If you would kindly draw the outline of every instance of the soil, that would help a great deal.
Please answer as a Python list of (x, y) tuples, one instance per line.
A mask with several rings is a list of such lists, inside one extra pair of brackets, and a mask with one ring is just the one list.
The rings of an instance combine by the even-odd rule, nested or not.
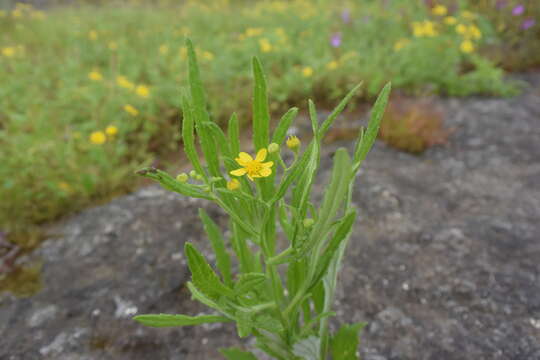
[[(532, 360), (540, 358), (540, 73), (521, 76), (529, 85), (522, 95), (512, 98), (437, 99), (437, 104), (444, 110), (446, 126), (455, 129), (446, 145), (432, 148), (418, 156), (399, 152), (378, 141), (364, 165), (356, 183), (354, 201), (360, 215), (348, 249), (336, 305), (338, 315), (332, 325), (355, 321), (369, 322), (361, 339), (360, 352), (364, 360), (503, 360)], [(222, 213), (205, 202), (180, 197), (152, 185), (100, 206), (89, 209), (53, 225), (47, 230), (49, 238), (38, 249), (17, 259), (15, 266), (24, 269), (41, 268), (38, 291), (33, 294), (0, 293), (0, 359), (19, 360), (48, 359), (99, 360), (116, 359), (136, 360), (173, 359), (200, 360), (219, 359), (217, 348), (239, 344), (233, 325), (209, 325), (177, 329), (154, 329), (141, 326), (130, 319), (136, 313), (173, 313), (198, 314), (206, 309), (191, 300), (185, 285), (190, 277), (181, 248), (187, 240), (208, 251), (209, 247), (197, 215), (197, 209), (202, 206), (224, 227), (227, 221)], [(352, 139), (337, 139), (326, 146), (322, 159), (322, 174), (315, 190), (319, 198), (329, 174), (332, 154), (339, 146), (352, 149)], [(355, 127), (365, 122), (365, 118), (341, 119), (337, 127)], [(300, 119), (299, 131), (310, 125), (307, 119)]]

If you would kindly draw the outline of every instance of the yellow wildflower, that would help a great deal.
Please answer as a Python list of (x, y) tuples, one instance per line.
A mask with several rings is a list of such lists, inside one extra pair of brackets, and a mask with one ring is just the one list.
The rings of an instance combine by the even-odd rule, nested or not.
[(159, 53), (162, 55), (166, 55), (169, 51), (169, 47), (167, 45), (163, 44), (159, 47)]
[(396, 51), (396, 52), (400, 50), (406, 46), (410, 43), (410, 40), (405, 38), (401, 38), (403, 39), (399, 39), (394, 45), (394, 51)]
[(13, 18), (18, 18), (22, 17), (23, 14), (21, 10), (20, 9), (16, 9), (14, 10), (13, 10), (11, 14)]
[(259, 39), (259, 45), (262, 52), (267, 53), (265, 52), (269, 52), (272, 50), (272, 46), (268, 40), (269, 39), (263, 38), (261, 39)]
[(97, 31), (93, 30), (91, 30), (88, 34), (88, 38), (93, 41), (98, 39), (98, 35)]
[(129, 81), (125, 76), (117, 76), (116, 81), (118, 86), (125, 88), (129, 90), (133, 90), (134, 86), (134, 84)]
[(307, 66), (302, 69), (302, 75), (305, 77), (311, 77), (313, 74), (313, 69), (309, 66)]
[(240, 183), (236, 178), (235, 180), (234, 178), (227, 182), (227, 189), (232, 191), (236, 190), (240, 188)]
[(114, 136), (118, 133), (118, 129), (117, 127), (113, 125), (109, 125), (105, 130), (106, 134), (110, 136)]
[(88, 74), (88, 78), (93, 81), (101, 81), (103, 78), (102, 74), (99, 72), (95, 70), (93, 71), (92, 71)]
[(446, 16), (444, 20), (445, 24), (450, 25), (455, 25), (457, 23), (457, 19), (455, 17), (451, 16)]
[(245, 32), (245, 35), (248, 37), (252, 37), (257, 36), (261, 34), (262, 34), (263, 30), (262, 28), (247, 28)]
[(266, 177), (270, 176), (272, 172), (271, 168), (273, 165), (273, 161), (267, 162), (263, 162), (266, 158), (267, 154), (267, 150), (264, 148), (258, 151), (256, 156), (254, 160), (249, 154), (244, 152), (240, 152), (238, 158), (235, 159), (238, 164), (243, 167), (236, 170), (231, 171), (230, 174), (236, 176), (242, 176), (247, 174), (248, 177), (251, 181), (255, 178)]
[(473, 44), (472, 41), (468, 40), (464, 40), (460, 45), (460, 50), (464, 53), (470, 53), (474, 51), (474, 49), (475, 49)]
[(447, 14), (447, 8), (443, 5), (436, 5), (432, 10), (432, 12), (434, 15), (443, 16)]
[(67, 192), (71, 191), (71, 187), (67, 182), (63, 181), (62, 181), (57, 184), (58, 188), (62, 191)]
[(287, 139), (286, 143), (287, 147), (293, 150), (295, 150), (299, 148), (301, 143), (297, 136), (291, 136)]
[(202, 58), (205, 60), (209, 61), (213, 60), (215, 56), (214, 55), (212, 52), (208, 51), (203, 51), (202, 54)]
[(116, 42), (112, 41), (111, 40), (108, 44), (108, 48), (112, 51), (116, 51), (118, 47), (118, 44)]
[(94, 144), (99, 145), (103, 144), (106, 140), (106, 136), (104, 132), (100, 131), (95, 131), (91, 133), (90, 138), (90, 142)]
[(135, 117), (136, 116), (138, 116), (139, 112), (135, 107), (129, 104), (125, 104), (124, 107), (125, 112), (126, 112), (131, 115)]
[(461, 13), (461, 15), (462, 17), (469, 20), (472, 20), (476, 18), (476, 15), (473, 13), (469, 11), (466, 10)]
[(135, 90), (136, 94), (141, 97), (144, 98), (148, 98), (150, 95), (150, 88), (144, 85), (138, 85)]
[(436, 36), (437, 34), (434, 23), (426, 20), (427, 21), (419, 22), (414, 22), (412, 23), (413, 29), (413, 35), (416, 37), (424, 37), (422, 36), (431, 37)]
[(329, 70), (335, 70), (338, 66), (339, 65), (338, 61), (334, 60), (330, 61), (330, 62), (326, 64), (326, 68)]
[(15, 48), (13, 47), (4, 47), (1, 52), (3, 56), (8, 57), (13, 57), (15, 54)]
[(477, 40), (481, 38), (482, 34), (478, 27), (474, 25), (470, 25), (468, 28), (467, 33), (467, 35), (474, 39), (478, 39)]
[(467, 30), (467, 27), (463, 24), (458, 24), (456, 27), (456, 31), (457, 33), (462, 35), (466, 34)]

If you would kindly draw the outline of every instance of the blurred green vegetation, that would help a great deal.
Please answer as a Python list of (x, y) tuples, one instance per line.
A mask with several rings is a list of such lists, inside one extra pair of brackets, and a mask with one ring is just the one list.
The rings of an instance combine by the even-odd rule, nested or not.
[(395, 88), (410, 94), (436, 93), (454, 95), (508, 95), (516, 93), (515, 84), (504, 81), (503, 63), (496, 50), (505, 48), (505, 38), (531, 36), (529, 43), (516, 42), (520, 55), (512, 62), (520, 64), (520, 58), (537, 59), (527, 51), (538, 47), (538, 24), (525, 30), (522, 23), (538, 10), (526, 8), (519, 21), (513, 13), (513, 2), (508, 1), (503, 10), (511, 14), (497, 20), (491, 2), (443, 2), (446, 6), (410, 1), (262, 1), (256, 2), (214, 0), (210, 1), (186, 1), (179, 5), (133, 1), (117, 5), (57, 7), (42, 11), (22, 3), (0, 10), (0, 176), (0, 229), (13, 231), (54, 218), (100, 199), (132, 189), (135, 184), (134, 170), (157, 159), (170, 158), (179, 143), (180, 93), (186, 78), (186, 53), (184, 40), (187, 35), (196, 43), (212, 115), (222, 121), (236, 110), (243, 121), (249, 121), (251, 89), (250, 60), (254, 54), (260, 57), (268, 73), (272, 110), (276, 113), (309, 96), (320, 102), (332, 103), (361, 79), (365, 84), (358, 100), (377, 94), (384, 82), (391, 80)]

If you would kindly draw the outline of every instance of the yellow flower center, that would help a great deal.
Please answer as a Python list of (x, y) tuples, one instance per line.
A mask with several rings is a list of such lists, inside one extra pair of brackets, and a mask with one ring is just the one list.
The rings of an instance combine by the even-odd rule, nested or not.
[(262, 169), (263, 168), (260, 162), (256, 161), (252, 161), (245, 166), (248, 174), (253, 177), (256, 176), (261, 176), (260, 173), (260, 172)]

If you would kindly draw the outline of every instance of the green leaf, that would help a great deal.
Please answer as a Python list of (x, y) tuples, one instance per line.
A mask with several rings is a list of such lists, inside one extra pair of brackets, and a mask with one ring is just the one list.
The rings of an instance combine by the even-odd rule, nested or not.
[(309, 331), (310, 333), (312, 327), (318, 323), (321, 319), (334, 316), (337, 314), (335, 312), (329, 311), (330, 312), (325, 312), (321, 313), (312, 319), (302, 327), (301, 332), (300, 334), (304, 336), (309, 334)]
[(316, 275), (312, 282), (312, 286), (318, 283), (326, 273), (331, 261), (336, 255), (340, 246), (344, 240), (348, 238), (352, 230), (354, 222), (356, 218), (356, 211), (353, 209), (341, 219), (339, 224), (333, 236), (327, 246), (323, 251), (318, 262)]
[(201, 79), (196, 56), (191, 39), (186, 39), (186, 43), (188, 58), (188, 79), (194, 108), (195, 118), (196, 121), (204, 122), (210, 120), (207, 110), (206, 99)]
[(185, 253), (188, 261), (188, 265), (192, 274), (193, 285), (198, 288), (201, 292), (212, 299), (216, 299), (222, 295), (233, 298), (235, 293), (228, 287), (223, 284), (200, 252), (190, 243), (186, 241), (185, 246)]
[(267, 90), (266, 81), (260, 61), (256, 56), (253, 59), (254, 90), (253, 107), (253, 139), (256, 152), (257, 151), (267, 146), (269, 137), (269, 129), (270, 117), (268, 109)]
[(332, 124), (339, 115), (344, 109), (350, 100), (355, 94), (362, 85), (362, 83), (360, 83), (351, 90), (338, 105), (322, 124), (319, 129), (319, 134), (317, 138), (322, 139)]
[(186, 196), (205, 199), (212, 200), (212, 199), (208, 194), (204, 192), (197, 186), (186, 183), (181, 183), (165, 172), (151, 167), (138, 170), (136, 174), (158, 181), (162, 187), (166, 189)]
[(237, 332), (239, 337), (242, 338), (249, 336), (251, 334), (253, 325), (251, 318), (252, 314), (250, 312), (244, 311), (238, 311), (236, 314), (236, 318)]
[(234, 157), (238, 155), (240, 151), (240, 145), (239, 141), (240, 139), (239, 128), (239, 124), (238, 119), (236, 113), (233, 113), (228, 123), (228, 137), (231, 154)]
[(219, 352), (227, 358), (225, 359), (232, 360), (257, 360), (257, 359), (252, 353), (240, 350), (240, 349), (235, 348), (231, 348), (225, 349), (226, 348), (222, 348), (218, 350), (221, 351)]
[(240, 275), (239, 279), (234, 286), (234, 290), (237, 295), (241, 295), (246, 293), (260, 285), (264, 283), (267, 279), (265, 274), (261, 273), (248, 273)]
[(183, 315), (159, 314), (147, 314), (143, 315), (134, 316), (133, 319), (144, 325), (152, 327), (176, 327), (197, 325), (205, 323), (227, 322), (231, 322), (232, 320), (222, 316), (214, 315), (200, 315), (195, 317)]
[(205, 126), (212, 135), (222, 155), (229, 157), (233, 156), (230, 149), (228, 140), (220, 127), (216, 123), (212, 122), (207, 122), (202, 126)]
[(356, 172), (367, 155), (374, 143), (375, 142), (388, 100), (391, 89), (391, 83), (387, 83), (380, 93), (371, 112), (370, 120), (366, 131), (360, 133), (360, 138), (355, 145), (354, 160), (354, 172)]
[[(294, 355), (299, 356), (303, 360), (320, 360), (320, 338), (313, 336), (301, 340), (295, 343), (293, 347), (293, 351)], [(334, 358), (337, 359), (342, 359), (340, 358)]]
[(194, 121), (193, 117), (191, 104), (186, 95), (182, 95), (181, 99), (183, 115), (182, 130), (182, 135), (184, 150), (194, 169), (198, 173), (206, 177), (206, 175), (200, 163), (199, 156), (197, 152), (195, 147), (194, 132)]
[(203, 226), (206, 232), (216, 255), (216, 264), (227, 286), (233, 286), (231, 271), (231, 261), (230, 256), (226, 249), (224, 240), (222, 236), (219, 228), (211, 218), (207, 214), (201, 207), (199, 210), (199, 215), (203, 223)]
[(360, 358), (356, 354), (359, 342), (359, 332), (367, 323), (357, 323), (352, 325), (343, 325), (339, 331), (332, 337), (331, 342), (331, 353), (333, 359), (348, 360), (356, 360)]
[(263, 329), (272, 333), (274, 333), (278, 334), (284, 331), (284, 329), (280, 321), (267, 314), (261, 314), (263, 315), (256, 316), (254, 321), (254, 325), (255, 327)]
[(309, 99), (308, 102), (309, 113), (311, 122), (312, 129), (314, 136), (317, 136), (319, 123), (318, 122), (318, 116), (317, 114), (315, 105), (311, 99)]
[(212, 299), (211, 299), (204, 294), (198, 289), (197, 289), (193, 283), (188, 281), (187, 286), (190, 291), (192, 295), (192, 298), (211, 308), (222, 312), (225, 313), (221, 307)]
[(281, 145), (285, 139), (289, 128), (296, 116), (298, 112), (298, 108), (294, 107), (290, 109), (283, 115), (274, 131), (271, 142)]

